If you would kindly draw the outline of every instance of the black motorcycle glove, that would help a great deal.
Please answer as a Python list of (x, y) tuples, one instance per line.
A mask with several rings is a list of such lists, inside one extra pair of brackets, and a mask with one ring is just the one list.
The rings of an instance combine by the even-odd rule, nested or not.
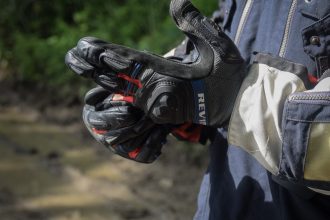
[[(90, 37), (83, 38), (78, 42), (77, 47), (68, 52), (66, 58), (66, 63), (72, 70), (80, 75), (92, 78), (103, 87), (116, 92), (121, 92), (133, 98), (133, 105), (139, 108), (157, 124), (181, 124), (187, 122), (218, 127), (223, 126), (228, 120), (231, 114), (235, 100), (237, 94), (244, 76), (245, 68), (244, 61), (241, 57), (237, 48), (231, 40), (215, 23), (204, 16), (187, 0), (172, 0), (171, 5), (171, 13), (179, 29), (185, 33), (194, 48), (184, 57), (173, 57), (165, 58), (143, 51), (139, 51), (115, 44), (109, 43)], [(128, 86), (126, 91), (118, 91), (124, 83)]]
[(169, 127), (162, 125), (156, 125), (149, 119), (143, 116), (145, 114), (131, 105), (130, 100), (131, 99), (119, 94), (112, 94), (108, 91), (100, 87), (98, 87), (89, 91), (85, 97), (85, 105), (83, 111), (83, 120), (86, 126), (95, 139), (110, 149), (115, 153), (125, 158), (144, 163), (152, 163), (161, 153), (161, 149), (166, 141), (166, 137), (170, 131)]

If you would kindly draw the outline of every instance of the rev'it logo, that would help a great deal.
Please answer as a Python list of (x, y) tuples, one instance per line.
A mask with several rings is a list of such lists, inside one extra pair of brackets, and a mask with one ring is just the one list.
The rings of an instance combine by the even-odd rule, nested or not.
[(205, 101), (205, 97), (204, 93), (199, 93), (198, 96), (198, 102), (199, 118), (199, 124), (206, 125), (206, 118)]

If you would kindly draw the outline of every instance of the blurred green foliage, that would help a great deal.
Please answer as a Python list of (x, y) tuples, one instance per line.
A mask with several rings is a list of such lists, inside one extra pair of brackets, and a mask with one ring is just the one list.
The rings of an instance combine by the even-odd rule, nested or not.
[[(76, 44), (79, 39), (85, 36), (94, 36), (109, 41), (141, 49), (152, 51), (161, 54), (173, 47), (183, 39), (183, 35), (178, 31), (168, 13), (169, 0), (95, 0), (91, 1), (83, 0), (59, 0), (55, 1), (39, 0), (0, 0), (0, 64), (10, 70), (9, 79), (15, 82), (33, 84), (40, 88), (62, 88), (55, 93), (63, 97), (70, 93), (74, 95), (82, 95), (90, 84), (87, 80), (81, 80), (67, 69), (64, 63), (65, 53)], [(205, 14), (210, 15), (217, 6), (217, 0), (193, 0), (192, 2)]]

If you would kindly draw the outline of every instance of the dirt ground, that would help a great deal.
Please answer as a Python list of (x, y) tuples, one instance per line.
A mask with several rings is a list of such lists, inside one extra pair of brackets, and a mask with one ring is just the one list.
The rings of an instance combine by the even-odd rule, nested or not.
[[(196, 198), (200, 182), (207, 163), (207, 150), (205, 146), (184, 144), (171, 138), (163, 149), (163, 153), (159, 160), (149, 165), (140, 164), (120, 158), (94, 141), (85, 130), (80, 122), (58, 123), (42, 120), (38, 111), (17, 107), (0, 107), (0, 220), (7, 220), (155, 220), (179, 220), (192, 219), (196, 205)], [(63, 118), (66, 112), (56, 112)]]

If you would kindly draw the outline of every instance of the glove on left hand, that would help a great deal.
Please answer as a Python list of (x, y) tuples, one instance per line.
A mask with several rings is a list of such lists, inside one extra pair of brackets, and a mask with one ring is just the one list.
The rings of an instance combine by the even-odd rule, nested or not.
[(195, 49), (183, 59), (178, 57), (164, 58), (145, 52), (138, 51), (122, 46), (109, 43), (93, 38), (84, 38), (78, 42), (78, 46), (67, 53), (66, 62), (71, 69), (80, 75), (93, 78), (97, 83), (110, 90), (118, 90), (126, 80), (130, 85), (125, 93), (134, 96), (134, 106), (138, 107), (156, 123), (161, 124), (180, 124), (188, 122), (219, 127), (223, 125), (230, 117), (237, 94), (241, 84), (245, 69), (244, 61), (241, 57), (237, 48), (228, 36), (213, 22), (203, 15), (187, 0), (173, 0), (171, 4), (171, 13), (179, 29), (183, 31), (194, 45)]
[(144, 163), (152, 163), (161, 153), (161, 149), (166, 140), (166, 137), (171, 130), (164, 125), (156, 125), (149, 119), (142, 116), (144, 114), (140, 110), (133, 107), (129, 102), (129, 98), (123, 96), (118, 94), (112, 94), (101, 87), (97, 87), (88, 92), (85, 97), (85, 105), (83, 111), (83, 119), (85, 124), (89, 131), (97, 141), (105, 145), (115, 153), (125, 158)]

